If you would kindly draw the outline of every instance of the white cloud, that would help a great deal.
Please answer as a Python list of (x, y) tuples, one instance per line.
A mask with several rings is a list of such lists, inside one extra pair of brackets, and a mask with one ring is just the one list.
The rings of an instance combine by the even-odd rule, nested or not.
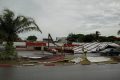
[(36, 21), (38, 25), (39, 25), (43, 32), (42, 36), (36, 33), (37, 36), (43, 38), (43, 37), (47, 37), (47, 34), (50, 33), (52, 34), (54, 38), (60, 36), (68, 36), (66, 35), (72, 32), (75, 33), (79, 33), (81, 32), (86, 34), (87, 33), (94, 33), (92, 32), (96, 30), (100, 31), (106, 35), (117, 35), (117, 30), (119, 30), (120, 28), (118, 25), (120, 22), (120, 0), (10, 0), (12, 1), (5, 0), (1, 0), (0, 3), (0, 11), (4, 8), (9, 8), (13, 10), (18, 14), (22, 14), (24, 15), (33, 17)]

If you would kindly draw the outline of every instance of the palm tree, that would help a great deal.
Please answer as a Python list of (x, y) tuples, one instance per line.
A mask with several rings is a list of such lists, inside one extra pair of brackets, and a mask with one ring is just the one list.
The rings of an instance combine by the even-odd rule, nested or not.
[(120, 29), (117, 34), (120, 35)]
[(98, 41), (99, 40), (100, 32), (98, 31), (97, 30), (95, 34), (96, 36), (96, 41)]
[[(23, 32), (30, 31), (34, 30), (39, 31), (42, 33), (41, 31), (33, 19), (28, 17), (22, 16), (15, 16), (14, 12), (10, 11), (12, 10), (6, 9), (4, 10), (2, 15), (0, 15), (0, 33), (2, 37), (2, 41), (3, 40), (7, 42), (7, 46), (13, 46), (13, 41), (14, 41), (18, 38), (18, 34)], [(6, 48), (6, 50), (10, 51), (10, 48)]]

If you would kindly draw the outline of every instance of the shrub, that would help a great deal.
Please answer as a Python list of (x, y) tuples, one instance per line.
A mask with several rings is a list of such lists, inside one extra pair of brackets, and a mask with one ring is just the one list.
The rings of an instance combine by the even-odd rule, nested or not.
[(17, 52), (16, 52), (14, 47), (11, 45), (6, 44), (5, 49), (5, 51), (2, 51), (0, 54), (0, 59), (3, 60), (12, 60), (17, 59)]

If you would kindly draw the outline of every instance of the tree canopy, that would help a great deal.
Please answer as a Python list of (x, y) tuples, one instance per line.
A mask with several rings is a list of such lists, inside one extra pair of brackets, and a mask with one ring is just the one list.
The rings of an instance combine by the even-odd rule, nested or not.
[(36, 41), (37, 39), (37, 37), (35, 36), (28, 36), (27, 40), (30, 41)]
[(96, 41), (103, 42), (110, 42), (119, 41), (119, 38), (118, 40), (116, 36), (111, 36), (105, 37), (107, 36), (101, 36), (99, 31), (94, 32), (96, 33), (89, 34), (83, 35), (85, 34), (76, 34), (70, 33), (67, 37), (67, 41), (72, 43), (73, 42), (92, 42)]
[(117, 34), (120, 35), (120, 29)]
[(0, 54), (0, 58), (3, 59), (7, 59), (11, 58), (10, 59), (14, 57), (16, 57), (15, 51), (13, 45), (13, 41), (14, 41), (19, 38), (18, 35), (20, 33), (28, 31), (32, 31), (33, 30), (38, 31), (42, 33), (38, 26), (32, 18), (23, 16), (22, 15), (16, 16), (13, 11), (9, 10), (10, 9), (5, 9), (1, 15), (0, 13), (0, 40), (2, 41), (6, 41), (7, 43), (5, 47), (5, 52), (4, 54)]
[(14, 12), (10, 11), (12, 10), (6, 9), (4, 10), (2, 15), (0, 15), (0, 32), (1, 36), (5, 36), (3, 38), (3, 40), (8, 41), (13, 41), (17, 39), (18, 35), (17, 34), (24, 32), (33, 30), (40, 31), (41, 33), (41, 31), (33, 19), (29, 17), (21, 16), (15, 16)]

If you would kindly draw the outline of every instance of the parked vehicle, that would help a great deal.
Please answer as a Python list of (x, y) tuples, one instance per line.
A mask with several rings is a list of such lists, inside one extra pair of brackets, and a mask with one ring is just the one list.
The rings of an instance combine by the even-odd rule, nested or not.
[(100, 50), (101, 55), (108, 56), (118, 56), (120, 53), (120, 49), (114, 48), (109, 48), (105, 49), (101, 51)]

